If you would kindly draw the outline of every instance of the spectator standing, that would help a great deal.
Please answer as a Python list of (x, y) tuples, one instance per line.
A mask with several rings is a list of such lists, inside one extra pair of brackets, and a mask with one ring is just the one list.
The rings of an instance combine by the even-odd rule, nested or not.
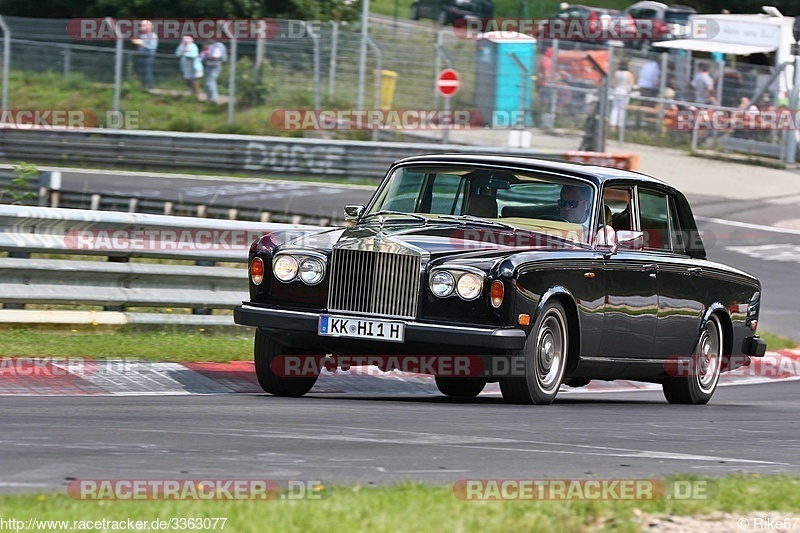
[(136, 72), (141, 84), (149, 90), (154, 88), (154, 82), (153, 67), (158, 43), (158, 39), (153, 30), (153, 23), (147, 19), (139, 22), (138, 36), (130, 41), (137, 47), (137, 52), (134, 59)]
[(698, 65), (698, 69), (691, 83), (691, 85), (694, 90), (695, 102), (699, 104), (708, 104), (711, 98), (713, 89), (713, 80), (709, 73), (709, 68), (707, 64), (702, 62)]
[(659, 92), (660, 80), (660, 67), (657, 61), (653, 59), (647, 62), (640, 70), (638, 80), (638, 85), (641, 95), (647, 97), (657, 97)]
[(633, 74), (629, 71), (628, 62), (624, 60), (620, 62), (618, 69), (614, 73), (611, 84), (613, 91), (613, 95), (612, 106), (609, 119), (609, 125), (613, 128), (625, 125), (626, 111), (627, 107), (634, 84), (634, 79)]
[(549, 112), (548, 110), (553, 97), (553, 89), (549, 85), (553, 80), (553, 59), (554, 52), (553, 47), (548, 47), (539, 61), (537, 68), (536, 84), (543, 112)]
[(198, 80), (203, 77), (204, 73), (203, 63), (199, 56), (199, 50), (191, 36), (184, 36), (182, 41), (175, 51), (175, 55), (180, 58), (179, 66), (183, 77), (187, 85), (195, 97), (199, 97), (200, 92)]
[(212, 37), (206, 45), (201, 55), (205, 67), (206, 85), (208, 96), (208, 100), (213, 103), (217, 103), (218, 99), (218, 91), (217, 80), (221, 72), (223, 63), (227, 61), (227, 50), (224, 44)]

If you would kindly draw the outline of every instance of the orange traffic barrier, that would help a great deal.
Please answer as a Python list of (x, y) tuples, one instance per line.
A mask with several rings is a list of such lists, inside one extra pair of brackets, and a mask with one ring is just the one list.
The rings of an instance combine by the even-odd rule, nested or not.
[(568, 151), (564, 153), (565, 161), (581, 162), (581, 163), (627, 170), (637, 170), (639, 162), (638, 155), (629, 153), (615, 153), (601, 152), (579, 151)]

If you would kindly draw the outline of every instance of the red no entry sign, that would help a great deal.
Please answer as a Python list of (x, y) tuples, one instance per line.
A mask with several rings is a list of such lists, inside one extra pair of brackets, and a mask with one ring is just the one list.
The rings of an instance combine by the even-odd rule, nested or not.
[(457, 92), (460, 84), (458, 73), (452, 69), (447, 69), (440, 72), (437, 81), (437, 88), (440, 94), (445, 97), (451, 97)]

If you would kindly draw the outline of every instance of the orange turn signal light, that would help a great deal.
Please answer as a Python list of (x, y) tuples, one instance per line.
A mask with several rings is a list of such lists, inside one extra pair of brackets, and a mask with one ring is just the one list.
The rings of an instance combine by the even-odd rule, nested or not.
[(530, 323), (530, 318), (531, 318), (529, 314), (520, 314), (518, 317), (518, 324), (524, 326), (528, 326)]
[(256, 257), (252, 261), (250, 267), (250, 274), (252, 282), (256, 285), (260, 285), (262, 283), (264, 274), (264, 264), (261, 258)]
[(492, 283), (490, 295), (491, 297), (491, 303), (494, 308), (499, 308), (502, 303), (504, 296), (504, 285), (502, 281), (496, 280)]

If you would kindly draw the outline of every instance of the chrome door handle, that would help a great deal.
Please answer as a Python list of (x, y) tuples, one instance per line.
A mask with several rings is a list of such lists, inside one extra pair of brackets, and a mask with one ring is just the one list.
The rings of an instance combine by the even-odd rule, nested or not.
[(687, 271), (686, 271), (688, 275), (696, 275), (701, 273), (703, 268), (699, 267), (692, 267), (687, 269)]

